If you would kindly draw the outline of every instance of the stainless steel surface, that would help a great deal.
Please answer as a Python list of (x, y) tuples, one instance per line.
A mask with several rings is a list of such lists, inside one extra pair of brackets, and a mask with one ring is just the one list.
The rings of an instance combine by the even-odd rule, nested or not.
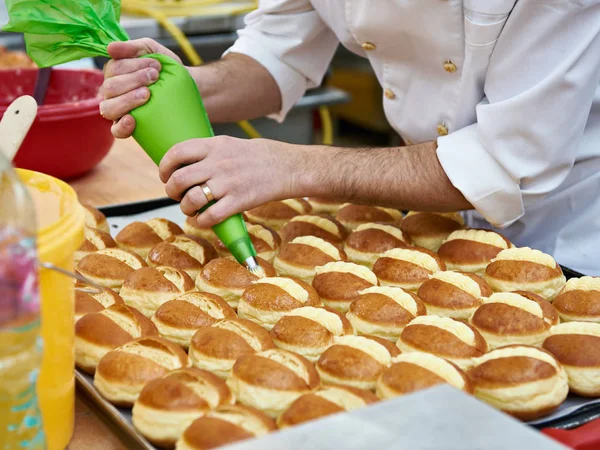
[(245, 260), (245, 264), (248, 270), (253, 273), (258, 274), (260, 270), (260, 267), (257, 261), (254, 257), (250, 257)]

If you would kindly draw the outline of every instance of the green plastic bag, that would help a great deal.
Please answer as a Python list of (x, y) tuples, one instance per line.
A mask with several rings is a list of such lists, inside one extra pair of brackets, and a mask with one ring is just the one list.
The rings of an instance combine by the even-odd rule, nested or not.
[[(28, 56), (40, 67), (48, 67), (88, 57), (104, 56), (108, 58), (107, 47), (111, 42), (128, 40), (128, 36), (119, 23), (121, 9), (119, 0), (6, 0), (10, 20), (4, 31), (24, 33)], [(160, 61), (162, 68), (159, 80), (149, 86), (151, 97), (147, 103), (130, 112), (137, 121), (133, 137), (157, 165), (172, 146), (190, 139), (212, 137), (214, 134), (195, 81), (183, 66), (168, 56), (160, 55), (145, 55)], [(212, 227), (216, 234), (239, 262), (251, 268), (256, 265), (256, 252), (248, 234), (241, 214), (237, 214)]]
[(24, 33), (27, 53), (39, 67), (48, 67), (88, 57), (102, 56), (109, 57), (105, 47), (111, 42), (129, 40), (128, 36), (119, 23), (121, 11), (121, 0), (5, 0), (10, 19), (3, 31)]

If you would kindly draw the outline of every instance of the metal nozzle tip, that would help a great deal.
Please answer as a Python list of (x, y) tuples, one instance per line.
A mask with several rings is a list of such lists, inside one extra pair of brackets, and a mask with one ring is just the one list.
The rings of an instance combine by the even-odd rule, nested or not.
[(248, 270), (254, 274), (258, 275), (258, 274), (262, 273), (262, 269), (259, 265), (257, 261), (254, 257), (248, 257), (244, 262)]

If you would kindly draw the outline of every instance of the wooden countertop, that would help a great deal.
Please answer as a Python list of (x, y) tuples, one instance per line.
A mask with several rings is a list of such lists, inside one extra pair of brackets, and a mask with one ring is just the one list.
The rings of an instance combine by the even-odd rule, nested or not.
[(69, 183), (77, 192), (80, 202), (99, 207), (119, 203), (125, 203), (165, 197), (164, 187), (158, 176), (158, 168), (133, 139), (127, 140), (117, 140), (107, 157), (92, 171), (80, 178)]
[[(81, 202), (97, 206), (139, 201), (165, 197), (164, 186), (159, 180), (156, 166), (137, 144), (133, 139), (116, 141), (109, 154), (93, 171), (82, 177), (69, 183), (77, 192)], [(129, 448), (115, 433), (114, 429), (82, 394), (78, 392), (76, 402), (75, 431), (67, 450), (125, 450)]]

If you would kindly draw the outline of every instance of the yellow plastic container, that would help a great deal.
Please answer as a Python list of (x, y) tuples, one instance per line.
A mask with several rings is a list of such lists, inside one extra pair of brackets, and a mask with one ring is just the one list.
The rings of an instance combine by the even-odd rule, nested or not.
[[(41, 332), (44, 344), (43, 357), (37, 387), (38, 395), (48, 450), (65, 450), (73, 434), (75, 395), (74, 368), (74, 280), (57, 272), (41, 268), (40, 274), (41, 312)], [(50, 263), (69, 272), (74, 272), (74, 252), (82, 244), (84, 237), (84, 212), (73, 189), (65, 183), (57, 179), (41, 173), (18, 169), (17, 173), (22, 181), (28, 188), (36, 208), (38, 224), (37, 242), (39, 259), (43, 263)]]

